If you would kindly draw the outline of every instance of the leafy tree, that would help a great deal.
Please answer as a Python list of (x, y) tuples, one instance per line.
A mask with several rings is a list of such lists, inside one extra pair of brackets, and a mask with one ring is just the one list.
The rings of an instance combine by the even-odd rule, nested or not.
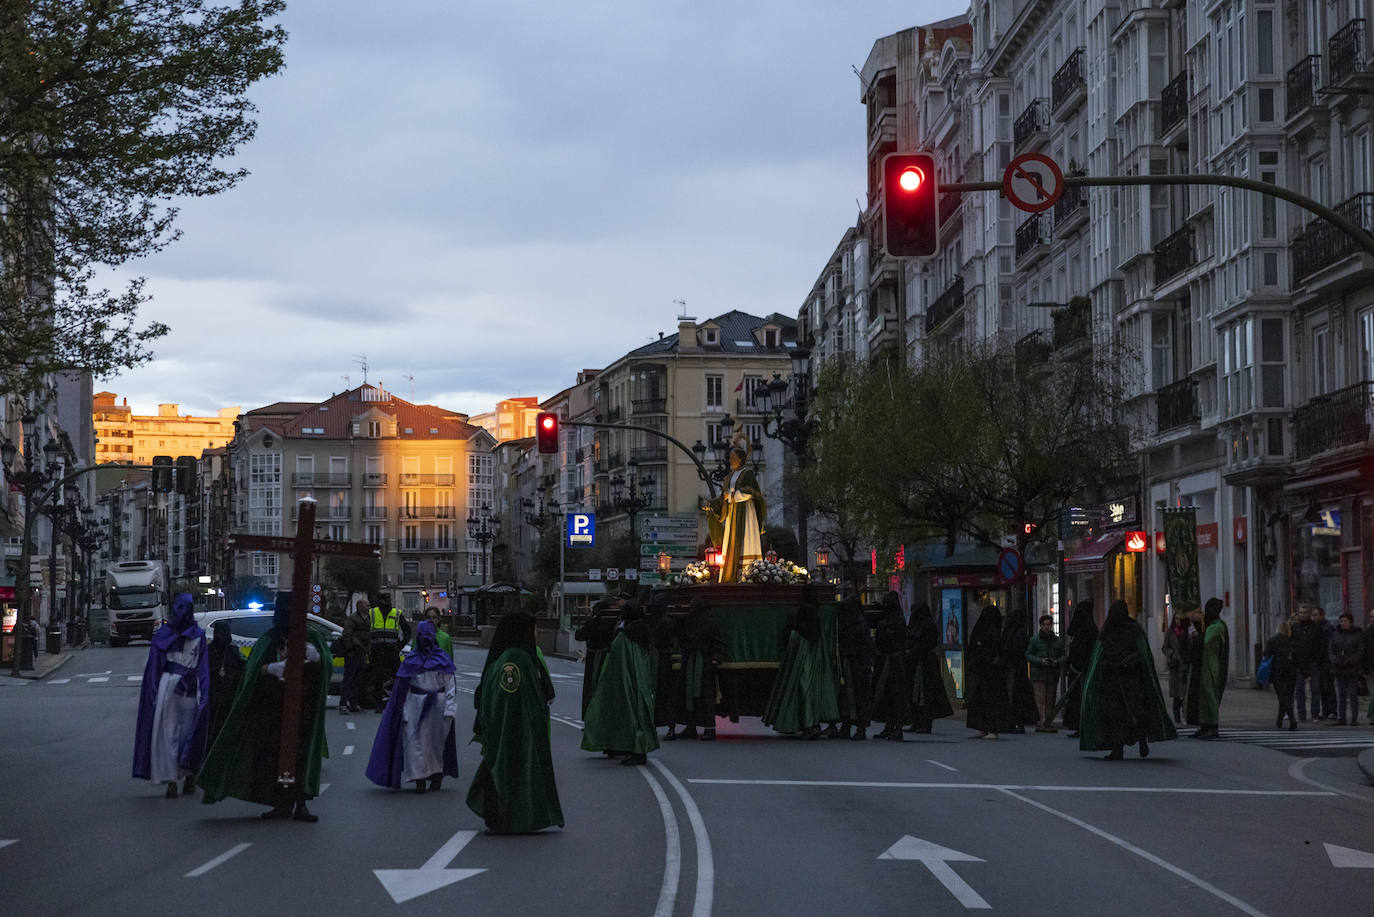
[(214, 195), (233, 187), (247, 172), (228, 168), (223, 161), (255, 134), (254, 107), (245, 94), (251, 84), (282, 69), (285, 31), (272, 21), (285, 7), (279, 0), (0, 0), (0, 369), (0, 394), (42, 395), (48, 373), (83, 370), (100, 377), (150, 360), (152, 343), (168, 331), (160, 322), (140, 323), (137, 309), (147, 299), (141, 276), (113, 291), (102, 286), (101, 273), (158, 251), (176, 239), (174, 197)]
[(345, 596), (344, 614), (350, 613), (354, 594), (370, 597), (380, 594), (381, 588), (381, 562), (378, 558), (342, 556), (328, 556), (323, 558), (321, 572), (324, 585), (329, 589)]

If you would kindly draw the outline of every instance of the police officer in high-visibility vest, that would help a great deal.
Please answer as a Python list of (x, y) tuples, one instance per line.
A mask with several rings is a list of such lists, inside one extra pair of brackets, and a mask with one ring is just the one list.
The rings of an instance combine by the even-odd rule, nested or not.
[(408, 637), (409, 627), (400, 611), (392, 607), (390, 594), (382, 593), (379, 598), (378, 604), (369, 610), (369, 647), (365, 681), (365, 695), (364, 704), (380, 712), (386, 704), (389, 681), (393, 678), (400, 661), (400, 651)]

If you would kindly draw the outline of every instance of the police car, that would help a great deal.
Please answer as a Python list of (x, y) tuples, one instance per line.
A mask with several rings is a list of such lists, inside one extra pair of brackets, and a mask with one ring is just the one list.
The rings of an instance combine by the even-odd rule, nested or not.
[[(246, 659), (256, 641), (272, 626), (274, 611), (264, 607), (249, 607), (247, 608), (203, 612), (195, 614), (196, 623), (205, 630), (208, 640), (213, 636), (211, 628), (216, 621), (227, 620), (229, 624), (231, 641)], [(327, 645), (332, 645), (342, 634), (342, 628), (330, 621), (314, 614), (307, 614), (307, 626), (321, 635)], [(342, 683), (344, 664), (343, 656), (334, 656), (330, 692), (337, 693)]]

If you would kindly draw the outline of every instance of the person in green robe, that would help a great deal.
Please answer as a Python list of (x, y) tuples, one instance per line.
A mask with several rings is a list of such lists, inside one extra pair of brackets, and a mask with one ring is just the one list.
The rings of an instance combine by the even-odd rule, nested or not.
[(471, 811), (482, 817), (490, 834), (534, 833), (553, 826), (564, 826), (551, 755), (549, 706), (554, 698), (553, 684), (536, 646), (534, 617), (525, 613), (505, 614), (499, 620), (475, 696), (474, 740), (482, 745), (482, 757), (465, 800)]
[(435, 625), (437, 643), (440, 649), (452, 658), (453, 653), (451, 636), (443, 629), (439, 609), (430, 606), (426, 611), (426, 618)]
[(1227, 681), (1229, 666), (1229, 633), (1225, 623), (1220, 617), (1223, 606), (1221, 599), (1213, 597), (1204, 605), (1203, 622), (1202, 658), (1199, 674), (1199, 698), (1198, 719), (1200, 727), (1192, 736), (1199, 739), (1216, 739), (1219, 735), (1219, 706)]
[(1106, 760), (1122, 760), (1126, 745), (1138, 745), (1141, 758), (1149, 755), (1149, 741), (1164, 741), (1178, 737), (1162, 695), (1152, 655), (1144, 632), (1130, 615), (1126, 602), (1118, 600), (1111, 605), (1098, 638), (1085, 676), (1080, 711), (1079, 738), (1081, 751), (1109, 750)]
[(778, 671), (762, 717), (762, 723), (785, 735), (796, 735), (809, 740), (824, 738), (819, 726), (823, 713), (821, 699), (823, 680), (829, 676), (825, 667), (821, 622), (816, 598), (808, 592), (795, 613), (783, 627), (784, 648)]
[(283, 786), (278, 780), (278, 762), (284, 700), (283, 689), (287, 640), (292, 626), (290, 593), (279, 593), (272, 626), (256, 642), (245, 665), (243, 679), (224, 724), (207, 755), (197, 780), (203, 791), (203, 803), (211, 804), (228, 796), (273, 807), (261, 816), (266, 819), (290, 818), (311, 823), (319, 819), (307, 809), (306, 801), (319, 795), (321, 761), (328, 756), (324, 718), (332, 670), (332, 655), (324, 638), (312, 628), (306, 627), (306, 655), (302, 675), (295, 785)]
[(704, 509), (708, 516), (708, 525), (711, 541), (721, 552), (719, 583), (739, 583), (751, 564), (762, 557), (761, 539), (766, 512), (766, 503), (755, 474), (745, 466), (748, 451), (746, 442), (738, 436), (729, 453), (730, 469), (722, 482), (722, 494), (710, 501)]
[(660, 747), (654, 723), (654, 680), (652, 656), (653, 649), (652, 636), (642, 608), (632, 599), (622, 604), (621, 630), (613, 640), (586, 711), (581, 746), (582, 750), (626, 755), (621, 764), (640, 765), (647, 763), (647, 753)]

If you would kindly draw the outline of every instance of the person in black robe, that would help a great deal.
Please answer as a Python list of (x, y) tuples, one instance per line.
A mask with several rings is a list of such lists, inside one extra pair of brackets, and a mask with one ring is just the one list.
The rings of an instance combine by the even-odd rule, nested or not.
[(239, 648), (232, 643), (229, 622), (221, 619), (211, 626), (212, 638), (208, 645), (209, 675), (208, 709), (209, 715), (209, 731), (207, 741), (207, 748), (213, 744), (227, 718), (245, 671), (245, 659)]
[(1098, 630), (1094, 615), (1094, 602), (1090, 599), (1085, 599), (1074, 608), (1067, 631), (1068, 643), (1065, 700), (1062, 721), (1064, 726), (1071, 730), (1067, 737), (1078, 738), (1083, 682), (1091, 661), (1097, 638)]
[(1123, 760), (1125, 746), (1138, 744), (1140, 757), (1148, 757), (1149, 751), (1148, 738), (1166, 739), (1177, 737), (1161, 695), (1145, 635), (1135, 620), (1130, 617), (1127, 604), (1120, 599), (1110, 606), (1098, 639), (1099, 650), (1085, 687), (1084, 705), (1097, 715), (1088, 714), (1084, 720), (1095, 719), (1096, 730), (1090, 729), (1088, 721), (1082, 724), (1084, 735), (1081, 745), (1105, 746), (1111, 750), (1104, 760)]
[(1024, 734), (1025, 725), (1037, 726), (1040, 721), (1040, 714), (1034, 699), (1034, 691), (1029, 679), (1028, 668), (1025, 657), (1029, 639), (1025, 624), (1024, 614), (1018, 610), (1012, 610), (1005, 617), (1002, 632), (1002, 655), (1007, 667), (1010, 722), (1009, 733)]
[(899, 593), (890, 590), (884, 598), (882, 615), (874, 636), (877, 658), (873, 687), (872, 719), (884, 722), (884, 729), (874, 737), (903, 742), (902, 729), (910, 715), (910, 695), (905, 663), (905, 650), (907, 626), (903, 613)]
[(581, 702), (581, 713), (585, 720), (587, 706), (593, 694), (601, 669), (616, 633), (619, 619), (616, 603), (608, 598), (593, 605), (593, 615), (574, 631), (574, 638), (585, 643), (584, 674)]
[(872, 671), (876, 650), (871, 630), (857, 593), (851, 592), (842, 600), (839, 610), (837, 635), (839, 662), (841, 727), (838, 737), (866, 741), (870, 715)]
[(652, 638), (654, 671), (654, 721), (655, 727), (666, 726), (668, 730), (663, 739), (674, 741), (677, 737), (673, 693), (677, 676), (674, 669), (674, 655), (678, 652), (676, 623), (669, 612), (667, 593), (662, 591), (651, 594), (648, 613), (648, 626)]
[(979, 731), (975, 738), (995, 739), (1010, 728), (1009, 698), (1007, 692), (1007, 666), (1002, 653), (1002, 615), (997, 606), (989, 604), (984, 606), (976, 623), (970, 632), (965, 653), (965, 668), (967, 675), (967, 727)]
[(700, 738), (707, 741), (715, 740), (717, 673), (728, 652), (723, 632), (711, 612), (708, 601), (702, 595), (692, 599), (690, 612), (685, 624), (681, 641), (681, 666), (674, 696), (676, 709), (674, 715), (676, 722), (686, 727), (680, 735), (685, 738), (698, 738), (697, 727), (703, 729)]
[(910, 732), (924, 734), (931, 733), (934, 719), (952, 716), (953, 711), (944, 683), (944, 662), (939, 650), (940, 632), (928, 603), (921, 603), (913, 608), (908, 624), (905, 654), (911, 702)]

